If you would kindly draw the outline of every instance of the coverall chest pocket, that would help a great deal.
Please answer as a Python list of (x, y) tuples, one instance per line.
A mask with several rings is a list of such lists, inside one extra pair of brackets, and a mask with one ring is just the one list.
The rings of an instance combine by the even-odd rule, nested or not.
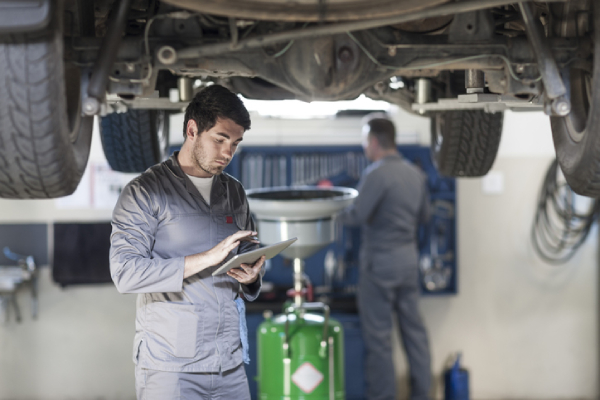
[(149, 325), (148, 330), (148, 346), (150, 351), (156, 358), (164, 360), (169, 360), (173, 358), (193, 358), (200, 354), (201, 348), (201, 338), (197, 336), (201, 329), (201, 319), (196, 305), (186, 305), (164, 302), (154, 303), (149, 305), (149, 312), (148, 319)]
[(244, 230), (245, 228), (244, 224), (239, 222), (241, 221), (245, 222), (246, 214), (238, 213), (226, 213), (219, 216), (218, 226), (218, 230), (219, 240), (220, 241), (240, 230)]

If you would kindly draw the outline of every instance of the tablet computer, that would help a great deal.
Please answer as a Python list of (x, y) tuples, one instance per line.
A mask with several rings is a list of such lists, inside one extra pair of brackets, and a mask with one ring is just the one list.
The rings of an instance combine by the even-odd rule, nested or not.
[(231, 269), (239, 267), (242, 264), (252, 264), (258, 260), (261, 256), (265, 255), (266, 259), (271, 259), (284, 250), (297, 240), (297, 237), (263, 247), (251, 251), (236, 255), (229, 260), (212, 273), (212, 276), (225, 273)]

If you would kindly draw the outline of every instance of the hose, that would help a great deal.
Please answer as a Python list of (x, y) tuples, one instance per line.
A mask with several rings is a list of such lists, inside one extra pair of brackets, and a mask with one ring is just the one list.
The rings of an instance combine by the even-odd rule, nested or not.
[[(531, 239), (535, 250), (544, 261), (554, 265), (563, 264), (570, 260), (585, 241), (600, 210), (600, 203), (596, 200), (577, 195), (564, 180), (558, 180), (559, 172), (558, 163), (555, 159), (549, 167), (547, 172), (538, 198), (537, 209), (531, 232)], [(587, 211), (582, 212), (581, 202), (588, 202)]]

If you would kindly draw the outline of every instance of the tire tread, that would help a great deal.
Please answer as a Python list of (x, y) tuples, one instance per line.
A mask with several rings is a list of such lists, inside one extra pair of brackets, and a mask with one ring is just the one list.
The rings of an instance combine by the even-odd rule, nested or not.
[(76, 189), (84, 169), (77, 165), (69, 137), (69, 131), (65, 95), (61, 36), (59, 32), (52, 30), (39, 33), (11, 35), (2, 38), (0, 45), (0, 124), (0, 197), (9, 198), (50, 198), (68, 195)]
[(434, 118), (444, 118), (443, 141), (439, 154), (435, 155), (439, 171), (444, 175), (451, 176), (459, 176), (476, 177), (485, 175), (491, 168), (495, 160), (499, 145), (502, 130), (503, 114), (499, 113), (490, 114), (479, 110), (470, 110), (466, 111), (451, 111), (443, 113)]
[(100, 129), (103, 149), (110, 166), (113, 170), (123, 172), (142, 172), (161, 161), (161, 155), (157, 155), (155, 150), (158, 132), (156, 120), (157, 116), (156, 112), (151, 110), (131, 110), (126, 113), (118, 114), (114, 113), (101, 118)]

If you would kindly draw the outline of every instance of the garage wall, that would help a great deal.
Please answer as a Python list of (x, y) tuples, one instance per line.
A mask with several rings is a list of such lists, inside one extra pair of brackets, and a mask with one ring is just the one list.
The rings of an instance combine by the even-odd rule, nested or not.
[[(593, 230), (586, 244), (568, 264), (561, 266), (550, 266), (543, 263), (534, 252), (529, 237), (539, 190), (544, 175), (554, 156), (548, 119), (543, 115), (507, 113), (499, 156), (491, 172), (503, 177), (504, 189), (502, 194), (484, 194), (483, 178), (458, 180), (459, 294), (453, 297), (423, 297), (421, 309), (429, 331), (438, 397), (444, 397), (441, 373), (454, 352), (462, 352), (463, 365), (470, 371), (471, 397), (475, 399), (527, 399), (598, 398), (598, 318), (597, 229)], [(397, 342), (396, 351), (400, 383), (406, 383), (406, 362)], [(405, 398), (405, 387), (401, 392)]]
[(597, 314), (597, 269), (596, 232), (591, 236), (589, 244), (566, 266), (549, 266), (539, 261), (530, 244), (529, 234), (539, 185), (550, 159), (502, 158), (493, 168), (504, 173), (506, 189), (504, 195), (492, 196), (482, 194), (480, 181), (460, 181), (459, 188), (459, 296), (447, 300), (426, 298), (421, 305), (433, 342), (436, 368), (441, 368), (445, 357), (452, 349), (463, 352), (465, 365), (472, 371), (472, 389), (475, 398), (597, 398), (598, 355)]
[[(458, 183), (459, 294), (451, 297), (428, 297), (423, 299), (421, 307), (431, 338), (437, 399), (443, 397), (440, 377), (449, 356), (457, 351), (462, 351), (464, 363), (471, 373), (471, 399), (596, 399), (598, 395), (598, 317), (597, 235), (595, 230), (587, 243), (569, 264), (559, 267), (546, 266), (534, 254), (528, 239), (539, 187), (553, 153), (547, 118), (542, 115), (507, 113), (500, 155), (493, 169), (504, 178), (504, 192), (495, 195), (483, 194), (482, 179), (462, 179)], [(80, 399), (133, 399), (133, 366), (131, 358), (135, 308), (135, 295), (119, 295), (111, 285), (59, 288), (51, 281), (49, 268), (43, 268), (40, 285), (40, 312), (38, 321), (32, 321), (28, 312), (29, 298), (25, 291), (19, 295), (25, 322), (0, 325), (0, 400), (32, 399), (47, 400)], [(303, 133), (298, 140), (316, 141), (326, 137), (328, 143), (360, 142), (360, 127), (357, 119), (349, 119), (340, 123), (329, 120), (284, 122), (279, 120), (255, 120), (245, 140), (246, 145), (276, 141), (287, 144), (291, 132)], [(18, 201), (0, 200), (0, 222), (105, 221), (110, 219), (110, 209), (59, 209), (54, 200)], [(428, 141), (428, 120), (399, 113), (396, 118), (403, 141)], [(397, 343), (395, 351), (400, 384), (407, 381), (404, 357)], [(97, 133), (91, 161), (103, 162)], [(402, 398), (406, 397), (405, 386), (399, 390)]]

